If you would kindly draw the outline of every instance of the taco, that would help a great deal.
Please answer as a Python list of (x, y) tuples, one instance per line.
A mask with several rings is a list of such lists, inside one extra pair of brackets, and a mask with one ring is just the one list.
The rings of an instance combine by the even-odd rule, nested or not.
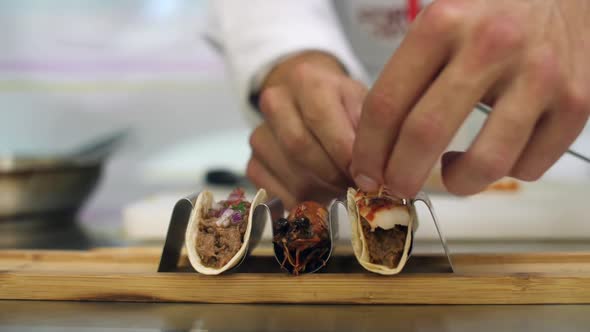
[(198, 195), (194, 208), (191, 214), (185, 237), (188, 256), (191, 264), (196, 271), (203, 274), (216, 275), (224, 272), (239, 264), (247, 253), (249, 240), (251, 235), (254, 209), (257, 205), (266, 201), (267, 195), (265, 189), (260, 189), (252, 201), (247, 201), (243, 189), (238, 188), (231, 192), (226, 200), (215, 202), (212, 193), (205, 190)]
[(331, 248), (331, 241), (328, 226), (328, 213), (326, 209), (318, 203), (310, 201), (306, 201), (297, 205), (291, 210), (287, 218), (280, 218), (273, 223), (273, 243), (275, 247), (275, 252), (280, 253), (277, 257), (281, 262), (281, 267), (291, 274), (296, 275), (316, 270), (325, 265)]
[(413, 234), (418, 224), (415, 207), (406, 201), (395, 197), (382, 188), (376, 193), (367, 193), (349, 188), (347, 196), (348, 213), (351, 224), (351, 237), (354, 253), (359, 263), (366, 269), (372, 272), (385, 275), (391, 275), (399, 273), (407, 262), (413, 242)]

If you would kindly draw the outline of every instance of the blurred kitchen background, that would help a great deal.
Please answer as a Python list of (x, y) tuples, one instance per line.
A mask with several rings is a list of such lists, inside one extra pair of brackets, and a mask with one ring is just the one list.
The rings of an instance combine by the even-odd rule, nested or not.
[[(128, 133), (123, 143), (107, 160), (97, 186), (70, 225), (58, 231), (53, 215), (43, 222), (22, 216), (13, 220), (6, 218), (0, 221), (0, 247), (69, 247), (69, 239), (77, 237), (84, 239), (79, 242), (94, 246), (160, 242), (164, 238), (173, 203), (184, 195), (202, 189), (207, 170), (221, 168), (243, 173), (249, 154), (248, 142), (249, 125), (238, 106), (222, 59), (203, 37), (208, 20), (207, 0), (58, 0), (52, 1), (6, 0), (0, 3), (0, 155), (5, 160), (20, 156), (52, 156), (66, 153), (114, 133)], [(590, 238), (589, 195), (590, 167), (567, 156), (539, 183), (523, 185), (517, 192), (502, 193), (494, 192), (463, 199), (435, 195), (434, 200), (447, 234), (451, 240), (488, 241), (500, 239), (527, 239), (531, 241), (551, 241), (565, 239), (579, 242)], [(437, 236), (430, 221), (424, 217), (418, 238), (434, 240)], [(590, 133), (587, 129), (574, 146), (590, 155)], [(0, 191), (0, 200), (8, 201), (11, 197)], [(216, 188), (220, 194), (227, 189)]]
[(168, 188), (177, 192), (197, 190), (205, 169), (221, 165), (238, 171), (243, 169), (249, 154), (247, 140), (248, 126), (238, 108), (226, 76), (223, 61), (205, 41), (203, 33), (207, 20), (207, 2), (198, 0), (173, 0), (157, 1), (145, 0), (105, 1), (101, 0), (9, 1), (0, 2), (0, 125), (1, 134), (0, 151), (3, 157), (18, 155), (49, 155), (66, 152), (121, 130), (128, 130), (128, 135), (122, 146), (109, 159), (98, 187), (79, 216), (81, 223), (90, 227), (106, 228), (108, 224), (119, 225), (124, 208), (129, 204), (153, 194), (160, 194)]

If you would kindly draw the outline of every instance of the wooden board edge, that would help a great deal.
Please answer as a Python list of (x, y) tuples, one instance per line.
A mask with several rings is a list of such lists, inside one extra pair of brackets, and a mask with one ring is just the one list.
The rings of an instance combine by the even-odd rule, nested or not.
[(552, 275), (531, 275), (477, 276), (438, 274), (403, 276), (391, 278), (369, 275), (312, 275), (301, 278), (286, 276), (256, 275), (233, 275), (220, 278), (178, 273), (145, 275), (65, 275), (57, 273), (20, 273), (2, 272), (0, 276), (0, 299), (11, 300), (107, 301), (126, 302), (184, 302), (207, 303), (298, 303), (321, 304), (574, 304), (590, 303), (590, 276)]

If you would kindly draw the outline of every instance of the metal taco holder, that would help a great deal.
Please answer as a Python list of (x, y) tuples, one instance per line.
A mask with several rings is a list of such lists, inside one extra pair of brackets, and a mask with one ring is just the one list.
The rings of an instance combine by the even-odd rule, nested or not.
[(425, 204), (428, 209), (431, 216), (437, 232), (445, 255), (447, 259), (448, 265), (448, 272), (452, 273), (454, 272), (454, 268), (451, 257), (446, 238), (444, 235), (439, 223), (431, 201), (427, 194), (423, 192), (419, 192), (415, 199), (410, 200), (410, 204), (415, 205), (416, 202), (421, 202)]
[[(182, 250), (185, 244), (185, 236), (190, 219), (191, 213), (194, 208), (199, 193), (195, 193), (179, 200), (174, 206), (166, 236), (157, 272), (178, 272), (177, 270), (181, 255)], [(247, 252), (235, 266), (223, 273), (225, 274), (235, 272), (258, 243), (262, 236), (266, 220), (266, 212), (267, 206), (263, 204), (258, 204), (254, 209), (251, 233), (247, 245)]]
[[(179, 200), (174, 207), (167, 233), (159, 265), (158, 272), (176, 272), (184, 244), (184, 240), (190, 216), (199, 193), (195, 193)], [(284, 206), (281, 200), (277, 198), (273, 198), (254, 207), (251, 236), (248, 242), (248, 252), (236, 266), (224, 273), (235, 272), (258, 243), (261, 238), (267, 218), (271, 218), (271, 227), (279, 219), (283, 217), (285, 212)], [(334, 250), (334, 246), (339, 237), (338, 227), (339, 223), (339, 217), (338, 210), (339, 206), (346, 208), (346, 198), (341, 197), (334, 200), (328, 208), (328, 230), (330, 238), (330, 249), (323, 261), (328, 262)], [(454, 270), (446, 239), (442, 231), (430, 199), (424, 192), (420, 192), (415, 198), (408, 202), (413, 205), (417, 202), (422, 202), (428, 208), (438, 234), (448, 263), (447, 272), (453, 272)], [(284, 258), (282, 249), (273, 243), (274, 255), (280, 266)], [(315, 269), (302, 273), (305, 274), (318, 272), (325, 265), (318, 265)], [(275, 234), (273, 226), (272, 231), (273, 239)]]

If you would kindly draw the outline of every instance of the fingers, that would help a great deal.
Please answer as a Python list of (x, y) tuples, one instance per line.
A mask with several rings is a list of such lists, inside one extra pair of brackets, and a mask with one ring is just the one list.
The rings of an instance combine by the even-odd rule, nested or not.
[[(416, 102), (436, 76), (447, 60), (452, 50), (452, 37), (451, 33), (459, 18), (451, 10), (443, 12), (434, 4), (414, 22), (414, 27), (408, 34), (396, 52), (385, 66), (380, 76), (365, 100), (357, 135), (357, 139), (354, 145), (351, 171), (356, 183), (362, 190), (373, 191), (377, 189), (378, 185), (384, 183), (384, 169), (403, 121)], [(433, 16), (438, 24), (434, 26), (422, 25), (420, 21), (429, 20)]]
[(565, 95), (564, 100), (557, 109), (545, 115), (538, 125), (534, 133), (511, 173), (512, 176), (525, 181), (534, 181), (538, 179), (558, 160), (574, 141), (583, 129), (588, 119), (590, 112), (590, 97), (586, 91), (575, 92), (575, 91)]
[[(530, 138), (537, 122), (541, 116), (551, 95), (551, 91), (544, 91), (541, 81), (534, 82), (523, 77), (519, 80), (499, 99), (491, 113), (487, 118), (484, 126), (475, 140), (466, 152), (456, 157), (451, 161), (446, 156), (443, 168), (443, 178), (445, 186), (449, 192), (459, 195), (468, 195), (482, 191), (492, 183), (508, 175), (511, 171)], [(544, 98), (539, 97), (541, 90), (544, 94)]]
[(358, 116), (362, 99), (366, 90), (360, 83), (355, 82), (345, 75), (337, 60), (330, 56), (307, 53), (307, 56), (294, 57), (288, 66), (289, 59), (274, 69), (266, 80), (265, 87), (261, 95), (260, 106), (266, 121), (253, 132), (250, 142), (253, 150), (252, 175), (258, 185), (267, 185), (278, 188), (276, 192), (292, 201), (298, 201), (309, 199), (326, 203), (350, 185), (351, 179), (346, 175), (350, 164), (355, 133), (353, 126), (353, 119)]
[[(375, 173), (365, 174), (370, 178), (379, 173), (379, 167), (385, 168), (384, 177), (376, 180), (386, 183), (395, 194), (402, 197), (412, 197), (418, 192), (436, 162), (476, 103), (499, 85), (516, 62), (524, 43), (519, 24), (511, 19), (490, 19), (477, 22), (467, 33), (457, 26), (470, 26), (462, 21), (469, 20), (464, 8), (458, 9), (452, 6), (467, 3), (460, 1), (444, 1), (445, 6), (433, 4), (431, 8), (442, 8), (437, 17), (446, 15), (446, 22), (426, 14), (420, 19), (429, 21), (428, 27), (442, 26), (450, 32), (447, 40), (440, 32), (435, 34), (441, 40), (430, 40), (431, 45), (421, 45), (419, 41), (415, 42), (418, 47), (403, 58), (404, 53), (395, 54), (390, 63), (395, 64), (396, 58), (404, 60), (398, 67), (387, 68), (382, 77), (390, 76), (408, 83), (410, 91), (398, 95), (398, 101), (393, 97), (401, 88), (388, 78), (381, 80), (388, 83), (390, 92), (380, 92), (388, 87), (377, 85), (369, 94), (361, 121), (358, 143), (355, 147), (354, 163), (365, 158), (365, 171)], [(392, 111), (376, 112), (382, 105), (373, 105), (372, 94), (383, 96)], [(402, 65), (429, 56), (433, 58), (425, 60), (437, 66), (415, 68)], [(372, 136), (372, 143), (379, 142), (371, 147), (368, 138)], [(457, 40), (461, 40), (456, 50), (454, 44)], [(357, 174), (364, 174), (357, 169), (353, 169)], [(395, 108), (402, 106), (396, 115)], [(379, 118), (388, 120), (379, 122)], [(413, 39), (411, 34), (407, 39)], [(432, 50), (436, 45), (438, 50)], [(361, 157), (361, 150), (365, 155)]]
[(421, 188), (441, 154), (448, 146), (457, 131), (478, 102), (502, 75), (504, 69), (509, 63), (501, 60), (500, 54), (485, 63), (474, 63), (482, 60), (473, 60), (482, 49), (475, 45), (463, 49), (443, 71), (416, 105), (404, 122), (385, 171), (385, 181), (392, 191), (401, 197), (414, 197)]
[(255, 159), (254, 166), (260, 164), (265, 167), (254, 167), (254, 170), (264, 169), (263, 175), (256, 173), (248, 175), (255, 184), (277, 194), (280, 198), (290, 202), (298, 202), (309, 199), (324, 202), (338, 194), (339, 188), (324, 183), (289, 159), (282, 150), (272, 132), (267, 124), (264, 124), (255, 129), (250, 139), (250, 144), (252, 148), (253, 159)]
[(342, 85), (340, 89), (340, 95), (342, 96), (344, 107), (348, 115), (351, 122), (352, 126), (355, 131), (358, 127), (360, 120), (362, 110), (363, 102), (365, 99), (368, 91), (365, 85), (359, 82), (351, 80), (347, 80)]
[(268, 168), (256, 158), (252, 157), (247, 165), (246, 176), (259, 188), (265, 188), (271, 196), (275, 196), (280, 198), (286, 207), (293, 207), (298, 202), (295, 198), (285, 187), (272, 173)]
[(314, 136), (304, 123), (297, 109), (292, 96), (288, 93), (286, 89), (279, 87), (273, 87), (264, 90), (261, 100), (261, 112), (264, 114), (268, 127), (263, 130), (271, 129), (273, 135), (265, 134), (267, 140), (277, 140), (285, 154), (293, 161), (301, 166), (301, 168), (309, 170), (327, 182), (336, 185), (342, 185), (346, 183), (345, 178)]
[[(510, 175), (525, 180), (537, 179), (552, 165), (567, 148), (581, 130), (585, 121), (582, 112), (545, 112), (556, 105), (556, 92), (561, 82), (557, 62), (542, 48), (528, 55), (521, 67), (522, 72), (500, 98), (488, 118), (483, 129), (466, 153), (444, 166), (443, 174), (445, 185), (450, 192), (461, 195), (473, 194), (485, 189), (489, 185), (502, 177)], [(571, 110), (575, 108), (562, 103), (557, 109), (566, 109)]]
[(297, 69), (297, 79), (293, 85), (296, 101), (303, 121), (324, 150), (326, 155), (330, 157), (342, 175), (347, 173), (352, 156), (352, 150), (355, 134), (350, 116), (347, 114), (339, 88), (342, 82), (351, 80), (343, 75), (328, 75), (322, 76), (321, 71), (317, 73), (318, 69), (302, 63)]
[(252, 153), (253, 157), (261, 162), (281, 183), (290, 192), (294, 194), (298, 193), (303, 189), (300, 187), (301, 177), (297, 175), (298, 171), (294, 163), (290, 163), (286, 156), (282, 151), (269, 126), (264, 124), (255, 129), (250, 138), (250, 144), (252, 148)]
[[(368, 93), (358, 127), (357, 139), (354, 144), (351, 171), (356, 183), (362, 190), (373, 191), (385, 182), (397, 196), (412, 197), (418, 192), (436, 162), (476, 103), (481, 100), (493, 100), (495, 109), (467, 153), (444, 154), (443, 175), (445, 183), (451, 192), (462, 194), (476, 193), (503, 176), (510, 175), (525, 180), (536, 180), (558, 159), (584, 127), (590, 111), (587, 72), (578, 58), (579, 51), (565, 42), (561, 36), (568, 32), (549, 24), (546, 8), (524, 2), (509, 12), (500, 4), (482, 1), (442, 0), (433, 3), (415, 22), (401, 46), (387, 64), (372, 90)], [(526, 19), (535, 9), (551, 29), (530, 24)]]

